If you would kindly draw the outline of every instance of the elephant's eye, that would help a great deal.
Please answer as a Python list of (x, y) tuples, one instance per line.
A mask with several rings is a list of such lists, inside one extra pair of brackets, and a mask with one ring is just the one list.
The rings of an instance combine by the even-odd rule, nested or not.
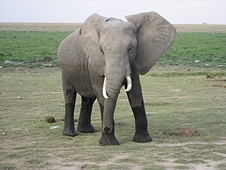
[(100, 50), (103, 54), (104, 52), (102, 48), (101, 47)]
[(133, 48), (134, 47), (130, 46), (128, 48), (128, 53), (131, 53)]

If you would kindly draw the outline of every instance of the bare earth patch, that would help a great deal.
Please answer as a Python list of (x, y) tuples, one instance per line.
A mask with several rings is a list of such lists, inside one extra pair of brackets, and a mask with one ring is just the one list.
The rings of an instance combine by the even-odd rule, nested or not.
[[(53, 160), (53, 166), (51, 166), (45, 169), (56, 170), (67, 170), (84, 169), (91, 169), (86, 167), (92, 165), (100, 168), (101, 169), (109, 169), (106, 167), (119, 164), (117, 162), (117, 161), (128, 157), (130, 155), (126, 154), (121, 154), (123, 155), (114, 155), (113, 158), (106, 160), (105, 162), (99, 163), (87, 161), (81, 162), (66, 162), (63, 160)], [(122, 163), (127, 166), (128, 166), (130, 170), (138, 170), (142, 169), (142, 166), (139, 166), (135, 164), (131, 163), (125, 164), (127, 163)]]
[[(164, 162), (157, 162), (157, 164), (163, 166), (168, 170), (174, 170), (179, 168), (180, 167), (187, 166), (179, 169), (183, 169), (200, 170), (213, 170), (222, 169), (222, 170), (226, 168), (226, 153), (213, 152), (217, 155), (219, 155), (223, 158), (220, 160), (206, 159), (202, 162), (204, 163), (189, 163), (185, 164), (181, 163), (177, 163), (178, 158), (171, 159), (173, 158), (164, 158), (163, 156)], [(161, 146), (176, 147), (182, 147), (189, 150), (190, 149), (186, 147), (189, 145), (209, 145), (209, 143), (203, 142), (189, 142), (185, 143), (167, 144), (166, 143), (162, 144), (157, 144), (157, 146)], [(226, 141), (222, 140), (222, 141), (212, 143), (212, 144), (222, 146), (226, 146)], [(224, 165), (223, 166), (222, 168), (217, 167), (220, 165)]]
[[(99, 163), (88, 161), (70, 161), (59, 159), (58, 158), (51, 161), (51, 165), (43, 169), (58, 170), (64, 170), (85, 169), (112, 169), (108, 167), (111, 166), (124, 165), (127, 167), (124, 169), (137, 170), (141, 170), (145, 167), (138, 165), (134, 163), (120, 163), (116, 162), (127, 158), (131, 155), (124, 153), (126, 154), (114, 155), (113, 154), (112, 158), (108, 158), (106, 161)], [(207, 159), (202, 162), (198, 163), (178, 163), (178, 158), (173, 158), (166, 156), (163, 154), (161, 155), (161, 159), (165, 161), (155, 162), (156, 165), (163, 166), (165, 169), (170, 170), (181, 169), (202, 170), (211, 170), (224, 169), (226, 165), (225, 163), (226, 161), (226, 153), (223, 153), (215, 152), (213, 153), (222, 157), (222, 159), (220, 160)], [(204, 142), (193, 142), (181, 143), (169, 144), (167, 143), (157, 144), (153, 143), (151, 143), (157, 147), (181, 147), (185, 150), (190, 150), (191, 152), (193, 151), (189, 149), (189, 146), (194, 145), (205, 145), (207, 146), (207, 148), (210, 143)], [(210, 144), (216, 145), (223, 146), (221, 145), (226, 146), (226, 141), (218, 141), (220, 142), (215, 142)], [(223, 166), (222, 168), (217, 167), (220, 165), (224, 165)], [(153, 166), (151, 162), (150, 164), (150, 168)], [(121, 169), (123, 168), (118, 168)]]

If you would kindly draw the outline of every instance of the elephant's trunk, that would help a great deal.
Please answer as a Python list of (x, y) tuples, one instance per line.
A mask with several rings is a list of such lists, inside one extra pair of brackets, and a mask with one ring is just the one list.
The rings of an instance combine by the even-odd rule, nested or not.
[[(126, 77), (127, 81), (127, 89), (126, 87), (125, 92), (129, 92), (131, 90), (132, 86), (132, 84), (131, 75), (129, 75)], [(109, 98), (106, 91), (106, 77), (104, 78), (103, 89), (103, 94), (104, 98), (108, 99)]]
[[(117, 99), (121, 88), (125, 79), (127, 79), (127, 87), (125, 91), (128, 92), (131, 90), (132, 86), (132, 82), (130, 74), (131, 74), (131, 70), (130, 67), (129, 62), (123, 66), (124, 62), (120, 62), (116, 64), (106, 64), (105, 75), (103, 86), (103, 95), (105, 99), (104, 104), (103, 124), (103, 132), (110, 134), (113, 130), (114, 126), (114, 117), (113, 117), (115, 109)], [(116, 67), (111, 67), (109, 70), (108, 66), (110, 65), (116, 65)]]

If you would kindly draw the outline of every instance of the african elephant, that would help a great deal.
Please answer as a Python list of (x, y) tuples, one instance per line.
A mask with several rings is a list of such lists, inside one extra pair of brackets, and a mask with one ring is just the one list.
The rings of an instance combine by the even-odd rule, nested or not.
[(173, 44), (176, 33), (175, 29), (170, 23), (157, 13), (153, 12), (147, 12), (134, 15), (126, 16), (127, 22), (114, 18), (108, 18), (95, 14), (88, 17), (81, 27), (66, 37), (61, 43), (58, 50), (58, 59), (62, 72), (62, 83), (65, 102), (65, 118), (63, 135), (73, 136), (77, 135), (74, 126), (74, 113), (76, 97), (77, 93), (81, 95), (82, 99), (81, 109), (78, 124), (77, 130), (84, 133), (92, 133), (96, 131), (91, 122), (91, 114), (93, 103), (97, 98), (100, 108), (102, 123), (102, 136), (99, 141), (100, 145), (118, 145), (119, 143), (114, 134), (114, 114), (116, 103), (121, 87), (125, 85), (125, 89), (135, 120), (135, 134), (133, 138), (133, 142), (148, 142), (152, 140), (147, 128), (148, 124), (145, 111), (139, 75), (143, 75), (149, 71), (154, 65), (159, 57)]

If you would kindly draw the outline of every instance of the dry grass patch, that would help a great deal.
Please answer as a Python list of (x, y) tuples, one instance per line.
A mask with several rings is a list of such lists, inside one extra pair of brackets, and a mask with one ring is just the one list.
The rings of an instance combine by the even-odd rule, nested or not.
[[(63, 125), (64, 101), (61, 86), (61, 77), (59, 68), (54, 68), (18, 69), (10, 68), (0, 71), (0, 122), (1, 126), (0, 131), (1, 154), (0, 161), (0, 169), (64, 169), (66, 170), (75, 169), (151, 169), (161, 170), (163, 169), (196, 169), (198, 168), (225, 169), (226, 153), (226, 120), (225, 111), (226, 107), (225, 98), (225, 88), (217, 88), (212, 85), (217, 83), (208, 79), (204, 73), (200, 74), (187, 75), (181, 71), (179, 75), (174, 72), (160, 71), (156, 68), (146, 76), (141, 77), (142, 82), (150, 133), (154, 140), (153, 142), (141, 144), (132, 142), (132, 138), (134, 133), (134, 119), (124, 92), (121, 91), (115, 114), (116, 124), (116, 135), (121, 145), (115, 146), (101, 147), (98, 142), (101, 135), (101, 122), (98, 104), (95, 102), (92, 118), (93, 125), (97, 128), (98, 132), (93, 134), (84, 134), (80, 133), (75, 137), (62, 136)], [(225, 79), (226, 77), (225, 70), (219, 74), (215, 74), (214, 80)], [(45, 118), (52, 115), (56, 119), (56, 123), (46, 123)], [(185, 135), (188, 129), (196, 131), (200, 135)], [(78, 113), (80, 109), (79, 97), (76, 109), (75, 118), (78, 118)], [(182, 134), (174, 134), (179, 128), (184, 130)], [(17, 98), (19, 95), (21, 99)], [(161, 133), (164, 131), (168, 133)]]
[[(81, 23), (7, 23), (1, 22), (0, 25), (0, 31), (45, 31), (58, 31), (63, 32), (68, 31), (72, 31), (81, 26), (83, 24)], [(203, 24), (174, 24), (177, 30), (177, 32), (187, 32), (191, 33), (196, 32), (202, 32), (221, 33), (225, 33), (226, 31), (226, 25), (221, 25)]]
[(226, 25), (220, 25), (198, 24), (174, 24), (175, 27), (179, 33), (184, 32), (192, 33), (196, 32), (213, 33), (225, 33), (226, 31)]
[(81, 26), (83, 24), (77, 23), (7, 23), (1, 22), (0, 25), (0, 31), (41, 31), (60, 32), (64, 32), (73, 31), (77, 28)]

